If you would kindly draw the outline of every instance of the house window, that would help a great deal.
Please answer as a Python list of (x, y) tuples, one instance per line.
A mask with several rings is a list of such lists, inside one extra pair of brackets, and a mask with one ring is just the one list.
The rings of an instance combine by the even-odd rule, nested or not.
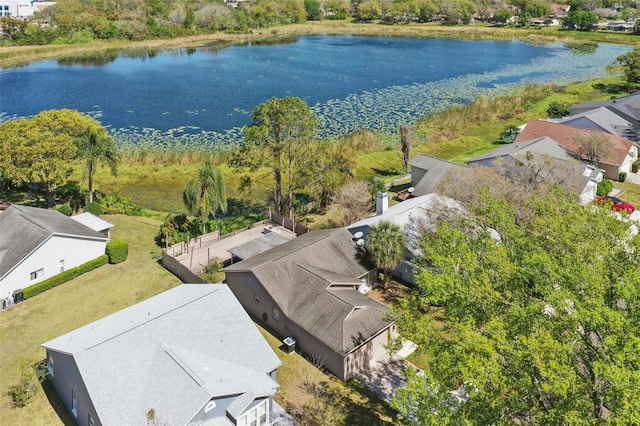
[(267, 425), (267, 423), (266, 402), (257, 407), (257, 411), (259, 422), (258, 424), (261, 426)]
[(254, 409), (249, 412), (247, 418), (248, 416), (249, 425), (252, 426), (257, 426), (257, 411), (258, 410)]
[(71, 410), (74, 416), (77, 418), (78, 414), (77, 401), (77, 396), (74, 390), (72, 388), (72, 408)]
[(277, 308), (273, 308), (273, 310), (272, 314), (273, 318), (277, 321), (279, 321), (280, 314), (278, 309)]
[(44, 276), (44, 269), (42, 268), (30, 273), (30, 277), (31, 281), (35, 280)]
[(47, 365), (47, 368), (48, 372), (51, 377), (54, 377), (54, 365), (52, 357), (49, 357)]
[(64, 272), (65, 268), (65, 266), (64, 259), (63, 259), (61, 260), (60, 261), (60, 273)]
[(254, 303), (259, 304), (260, 302), (260, 300), (258, 296), (254, 294)]

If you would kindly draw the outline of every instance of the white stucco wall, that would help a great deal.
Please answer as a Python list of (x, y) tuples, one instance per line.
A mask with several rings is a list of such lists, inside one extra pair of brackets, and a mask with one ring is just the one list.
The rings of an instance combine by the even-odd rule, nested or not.
[[(18, 265), (6, 276), (0, 282), (0, 298), (5, 298), (13, 293), (17, 289), (23, 289), (60, 273), (61, 269), (61, 261), (64, 260), (64, 270), (71, 269), (105, 254), (106, 240), (83, 239), (76, 237), (61, 236), (53, 235)], [(32, 281), (30, 277), (31, 273), (43, 268), (43, 276)]]

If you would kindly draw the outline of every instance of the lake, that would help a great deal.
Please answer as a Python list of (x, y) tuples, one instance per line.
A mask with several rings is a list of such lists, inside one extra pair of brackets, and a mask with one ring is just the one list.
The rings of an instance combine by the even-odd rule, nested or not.
[(23, 67), (0, 71), (0, 121), (30, 116), (47, 109), (72, 108), (95, 116), (113, 133), (121, 147), (144, 146), (198, 146), (210, 149), (241, 140), (243, 126), (251, 123), (250, 114), (254, 107), (272, 97), (295, 96), (305, 99), (317, 112), (321, 120), (321, 137), (334, 137), (363, 128), (378, 131), (396, 132), (399, 124), (412, 124), (420, 116), (458, 104), (469, 102), (481, 94), (498, 94), (520, 84), (553, 82), (560, 84), (606, 76), (606, 66), (614, 62), (616, 57), (631, 50), (625, 46), (601, 44), (591, 53), (579, 53), (559, 43), (536, 45), (515, 41), (482, 41), (345, 36), (304, 36), (288, 42), (240, 45), (222, 49), (172, 50), (150, 56), (68, 62), (44, 61)]

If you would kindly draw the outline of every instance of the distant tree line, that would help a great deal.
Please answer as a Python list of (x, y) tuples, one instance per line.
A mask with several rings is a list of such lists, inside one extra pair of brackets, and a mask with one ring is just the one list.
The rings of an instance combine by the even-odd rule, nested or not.
[[(3, 32), (1, 40), (3, 44), (67, 44), (82, 43), (97, 39), (119, 39), (140, 40), (158, 38), (170, 38), (188, 35), (217, 32), (245, 33), (255, 29), (322, 19), (352, 19), (356, 22), (380, 21), (389, 24), (437, 21), (445, 25), (467, 24), (474, 18), (504, 25), (515, 15), (519, 17), (513, 24), (528, 25), (528, 18), (550, 16), (552, 0), (510, 0), (505, 2), (489, 0), (231, 0), (226, 3), (222, 0), (125, 0), (63, 0), (38, 13), (26, 21), (9, 17), (0, 18), (0, 22)], [(571, 4), (570, 23), (575, 23), (575, 29), (592, 29), (595, 9), (612, 7), (614, 3), (609, 0), (573, 0)], [(629, 0), (614, 2), (618, 9), (616, 17), (623, 19), (636, 17), (636, 4)]]

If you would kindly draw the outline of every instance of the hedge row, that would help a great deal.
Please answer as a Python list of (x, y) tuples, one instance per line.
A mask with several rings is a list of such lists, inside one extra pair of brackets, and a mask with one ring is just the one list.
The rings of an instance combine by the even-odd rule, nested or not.
[(73, 279), (85, 273), (104, 265), (108, 262), (108, 256), (105, 254), (91, 261), (85, 263), (79, 266), (65, 271), (57, 275), (24, 289), (23, 294), (25, 299), (27, 299)]

